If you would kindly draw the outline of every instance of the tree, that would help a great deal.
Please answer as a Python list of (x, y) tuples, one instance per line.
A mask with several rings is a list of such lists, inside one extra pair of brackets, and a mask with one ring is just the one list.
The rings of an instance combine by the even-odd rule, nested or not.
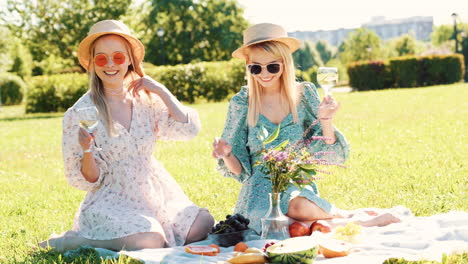
[[(152, 0), (151, 11), (145, 22), (146, 27), (150, 29), (147, 33), (149, 40), (146, 44), (148, 48), (147, 60), (152, 63), (157, 64), (172, 64), (187, 63), (198, 61), (226, 60), (231, 58), (231, 53), (237, 48), (242, 45), (242, 32), (248, 25), (247, 21), (243, 18), (243, 11), (234, 0), (200, 0), (196, 1), (188, 0)], [(158, 36), (158, 30), (161, 32)]]
[(2, 72), (6, 72), (10, 70), (13, 64), (13, 59), (11, 58), (11, 54), (13, 47), (11, 42), (12, 36), (8, 29), (4, 27), (0, 27), (0, 58), (2, 58), (0, 61), (0, 73)]
[(398, 56), (409, 55), (414, 55), (416, 52), (416, 40), (411, 36), (407, 34), (405, 34), (396, 40), (395, 45), (395, 49), (398, 55)]
[(14, 73), (23, 78), (31, 75), (32, 66), (33, 64), (30, 52), (24, 45), (22, 45), (21, 41), (12, 35), (7, 28), (0, 26), (0, 58), (3, 58), (0, 62), (0, 72), (10, 72)]
[[(436, 46), (440, 46), (448, 42), (449, 41), (453, 41), (454, 39), (454, 26), (452, 25), (441, 25), (435, 27), (433, 32), (431, 34), (431, 40), (432, 44)], [(468, 33), (468, 23), (458, 23), (457, 26), (457, 31), (459, 32), (463, 32)], [(458, 34), (458, 41), (461, 42), (462, 40), (461, 38), (461, 34)]]
[(461, 42), (461, 48), (462, 46), (461, 52), (464, 56), (465, 72), (465, 82), (468, 82), (468, 38), (466, 35)]
[(453, 26), (447, 25), (441, 25), (439, 26), (434, 28), (434, 30), (431, 34), (431, 39), (432, 43), (436, 46), (439, 46), (445, 42), (451, 39), (453, 35)]
[(314, 66), (322, 66), (323, 62), (321, 61), (320, 57), (314, 47), (309, 44), (311, 43), (305, 42), (304, 43), (298, 50), (293, 53), (293, 57), (294, 61), (297, 66), (297, 68), (303, 71), (307, 71), (310, 68)]
[(319, 54), (323, 64), (326, 64), (332, 57), (332, 52), (327, 42), (323, 41), (318, 41), (315, 46), (316, 49)]
[(340, 48), (343, 52), (339, 54), (341, 59), (345, 64), (351, 62), (365, 60), (372, 60), (379, 59), (381, 55), (381, 41), (377, 34), (373, 31), (369, 29), (363, 28), (359, 28), (349, 34)]
[(72, 58), (77, 62), (75, 57), (78, 44), (86, 35), (92, 24), (104, 19), (117, 19), (125, 13), (131, 0), (96, 0), (92, 1), (86, 0), (53, 1), (47, 0), (25, 1), (21, 0), (6, 0), (6, 11), (1, 12), (0, 22), (6, 25), (30, 50), (35, 61), (41, 61), (51, 55), (55, 55), (61, 58), (68, 59)]

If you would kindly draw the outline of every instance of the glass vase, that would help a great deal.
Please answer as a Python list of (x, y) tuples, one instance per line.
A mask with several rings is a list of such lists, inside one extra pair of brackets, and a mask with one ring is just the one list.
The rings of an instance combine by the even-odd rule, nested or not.
[(290, 237), (288, 229), (289, 219), (282, 212), (280, 206), (280, 199), (281, 193), (270, 193), (269, 196), (270, 206), (268, 211), (265, 216), (261, 218), (262, 228), (261, 239), (269, 239), (282, 240)]

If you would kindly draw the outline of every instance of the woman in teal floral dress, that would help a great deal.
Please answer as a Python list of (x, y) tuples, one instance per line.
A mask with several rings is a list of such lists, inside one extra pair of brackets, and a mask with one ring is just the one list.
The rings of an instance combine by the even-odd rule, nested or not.
[[(254, 154), (264, 146), (258, 137), (262, 127), (271, 133), (281, 124), (279, 137), (265, 147), (275, 146), (287, 139), (291, 142), (298, 142), (307, 128), (312, 125), (308, 136), (322, 136), (328, 139), (315, 141), (309, 145), (310, 152), (324, 151), (333, 153), (321, 157), (335, 163), (344, 163), (349, 153), (349, 146), (344, 136), (333, 125), (333, 119), (340, 106), (331, 96), (325, 97), (321, 102), (315, 87), (312, 83), (296, 83), (295, 78), (295, 71), (291, 53), (299, 47), (299, 40), (288, 37), (284, 29), (277, 25), (265, 23), (252, 26), (244, 32), (244, 45), (232, 53), (234, 57), (246, 60), (248, 85), (244, 87), (231, 99), (224, 130), (221, 138), (217, 138), (213, 144), (213, 156), (218, 159), (218, 169), (224, 176), (233, 178), (241, 182), (242, 186), (234, 213), (240, 213), (250, 219), (252, 228), (260, 233), (261, 227), (260, 218), (265, 215), (269, 207), (269, 194), (271, 190), (271, 182), (265, 178), (259, 166), (253, 166), (261, 157)], [(332, 210), (332, 205), (320, 196), (316, 185), (313, 183), (301, 190), (291, 185), (281, 197), (281, 209), (287, 216), (298, 221), (310, 222), (337, 217)], [(363, 225), (381, 225), (383, 220), (390, 221), (386, 216)]]

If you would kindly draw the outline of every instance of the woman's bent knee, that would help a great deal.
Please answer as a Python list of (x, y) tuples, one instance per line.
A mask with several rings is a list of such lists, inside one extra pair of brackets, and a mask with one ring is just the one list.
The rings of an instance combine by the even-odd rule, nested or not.
[(147, 248), (163, 248), (165, 245), (165, 238), (162, 234), (154, 232), (150, 232), (146, 233), (142, 233), (134, 235), (130, 238), (125, 241), (124, 240), (125, 248), (125, 249), (130, 250), (137, 250)]
[(287, 215), (292, 218), (297, 219), (301, 219), (305, 218), (307, 214), (306, 213), (307, 209), (306, 202), (308, 202), (305, 198), (299, 197), (295, 197), (297, 198), (292, 199), (289, 204)]
[(214, 218), (206, 208), (201, 208), (199, 211), (199, 212), (198, 216), (201, 218), (200, 221), (203, 221), (206, 225), (208, 229), (208, 233), (209, 232), (211, 228), (214, 224)]
[(311, 201), (306, 198), (302, 197), (296, 197), (290, 201), (287, 214), (290, 217), (302, 221), (316, 220), (323, 219), (329, 219), (332, 217), (321, 208)]
[(203, 208), (200, 208), (199, 212), (190, 229), (186, 239), (186, 244), (202, 240), (206, 238), (211, 229), (214, 224), (214, 219), (207, 209)]

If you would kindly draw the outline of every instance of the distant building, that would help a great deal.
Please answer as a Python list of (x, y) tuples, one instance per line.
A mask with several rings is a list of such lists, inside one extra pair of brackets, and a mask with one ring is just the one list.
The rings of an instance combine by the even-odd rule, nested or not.
[[(417, 40), (428, 41), (433, 30), (433, 17), (422, 17), (418, 16), (404, 19), (387, 20), (383, 17), (373, 17), (370, 22), (363, 24), (362, 27), (368, 28), (374, 31), (382, 40), (386, 40), (400, 36), (404, 34), (409, 34), (414, 36)], [(330, 45), (338, 46), (347, 36), (351, 32), (356, 29), (345, 29), (341, 28), (341, 29), (325, 31), (324, 30), (316, 31), (298, 31), (289, 33), (289, 36), (297, 38), (302, 40), (316, 42), (320, 40), (326, 40)]]

